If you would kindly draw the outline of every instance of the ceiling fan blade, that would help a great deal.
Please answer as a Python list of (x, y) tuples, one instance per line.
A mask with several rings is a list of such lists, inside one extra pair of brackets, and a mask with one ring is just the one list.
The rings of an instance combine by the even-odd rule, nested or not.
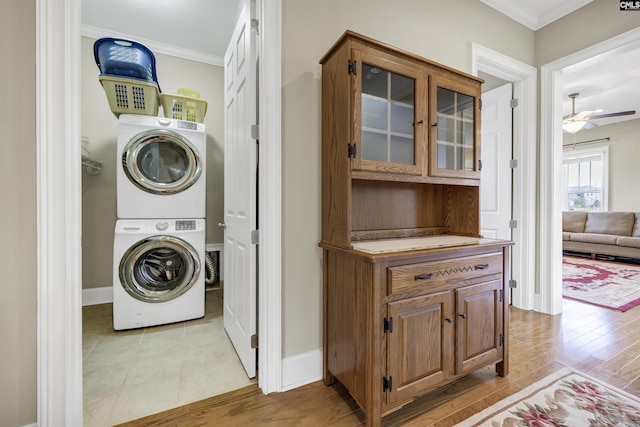
[(576, 114), (575, 117), (576, 120), (585, 120), (589, 118), (595, 111), (590, 111), (586, 110), (588, 111), (582, 111)]
[(636, 112), (635, 110), (628, 110), (630, 111), (625, 111), (621, 112), (604, 114), (589, 116), (587, 119), (591, 120), (596, 119), (600, 119), (614, 117), (629, 115), (633, 115), (637, 113)]

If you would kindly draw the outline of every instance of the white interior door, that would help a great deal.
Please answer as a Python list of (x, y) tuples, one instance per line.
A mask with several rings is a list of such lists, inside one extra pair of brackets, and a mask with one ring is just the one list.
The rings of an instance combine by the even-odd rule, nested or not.
[(480, 231), (483, 237), (501, 239), (511, 239), (511, 229), (509, 225), (512, 212), (512, 171), (510, 163), (512, 156), (512, 111), (510, 105), (510, 101), (512, 97), (512, 83), (502, 86), (482, 94), (482, 118), (481, 122), (482, 136), (482, 164), (480, 193), (481, 203), (481, 216)]
[(225, 235), (224, 246), (224, 326), (249, 377), (253, 378), (256, 374), (256, 350), (252, 346), (252, 337), (256, 332), (256, 270), (256, 247), (251, 241), (251, 231), (256, 229), (257, 153), (257, 141), (251, 138), (251, 126), (257, 124), (256, 67), (255, 36), (251, 30), (251, 19), (254, 15), (254, 2), (245, 0), (242, 10), (225, 56), (225, 95), (224, 206)]

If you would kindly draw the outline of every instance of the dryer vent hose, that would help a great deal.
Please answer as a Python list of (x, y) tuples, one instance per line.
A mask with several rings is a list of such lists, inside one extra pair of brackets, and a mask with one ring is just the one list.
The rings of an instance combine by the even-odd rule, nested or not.
[(205, 284), (210, 285), (214, 284), (217, 280), (217, 276), (218, 274), (216, 265), (214, 261), (209, 252), (205, 252)]

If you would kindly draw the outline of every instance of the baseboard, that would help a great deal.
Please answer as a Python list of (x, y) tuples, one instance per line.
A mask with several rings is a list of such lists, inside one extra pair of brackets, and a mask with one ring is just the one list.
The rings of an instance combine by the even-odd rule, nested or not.
[(37, 427), (37, 423), (32, 424), (23, 426), (21, 427)]
[(316, 350), (290, 357), (284, 358), (282, 362), (282, 378), (281, 391), (286, 391), (317, 381), (322, 379), (322, 349)]
[(218, 251), (222, 252), (224, 249), (224, 244), (222, 243), (214, 243), (212, 244), (210, 243), (205, 245), (205, 250), (208, 252)]
[(85, 306), (101, 304), (109, 303), (113, 302), (113, 287), (102, 287), (100, 288), (88, 288), (82, 290), (82, 305)]

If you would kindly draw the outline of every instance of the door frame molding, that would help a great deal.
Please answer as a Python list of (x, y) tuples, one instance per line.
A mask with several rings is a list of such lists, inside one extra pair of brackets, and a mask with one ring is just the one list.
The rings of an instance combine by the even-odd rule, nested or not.
[(559, 314), (562, 310), (562, 230), (561, 193), (557, 191), (557, 184), (562, 180), (562, 95), (564, 74), (574, 71), (591, 64), (602, 61), (630, 50), (640, 48), (640, 27), (629, 31), (544, 65), (541, 68), (540, 157), (540, 170), (546, 172), (540, 176), (540, 225), (539, 248), (545, 248), (540, 251), (539, 268), (540, 291), (539, 300), (539, 311), (550, 314)]
[(258, 72), (259, 144), (259, 167), (258, 204), (259, 237), (258, 254), (258, 331), (260, 346), (258, 353), (259, 365), (261, 369), (258, 375), (258, 385), (265, 394), (282, 391), (282, 287), (282, 242), (282, 214), (281, 117), (282, 113), (281, 100), (282, 85), (281, 81), (282, 45), (282, 0), (257, 0), (256, 11), (261, 27), (258, 45), (259, 68)]
[(511, 278), (517, 281), (517, 287), (512, 290), (512, 303), (515, 307), (527, 310), (534, 309), (535, 293), (535, 264), (536, 256), (535, 245), (531, 243), (536, 241), (536, 157), (537, 87), (537, 72), (536, 68), (476, 43), (472, 43), (472, 74), (477, 75), (481, 71), (512, 83), (514, 98), (518, 100), (518, 106), (513, 111), (513, 158), (518, 161), (518, 167), (513, 170), (512, 203), (512, 216), (517, 222), (517, 227), (512, 230), (512, 239), (515, 244), (512, 248), (512, 261)]
[(82, 359), (81, 274), (82, 264), (81, 241), (81, 170), (79, 160), (81, 149), (80, 110), (80, 1), (36, 0), (36, 77), (37, 245), (37, 398), (37, 420), (39, 426), (83, 425), (82, 394)]
[[(83, 424), (82, 370), (82, 251), (81, 247), (82, 217), (81, 170), (79, 160), (81, 151), (80, 43), (81, 4), (74, 0), (36, 0), (36, 70), (37, 254), (37, 424), (41, 427)], [(259, 44), (260, 74), (261, 145), (260, 191), (266, 191), (259, 201), (260, 208), (261, 242), (259, 249), (259, 317), (261, 350), (258, 355), (261, 371), (258, 383), (264, 394), (281, 390), (281, 166), (280, 162), (281, 140), (281, 108), (280, 81), (282, 0), (269, 1), (257, 0), (262, 28)]]

